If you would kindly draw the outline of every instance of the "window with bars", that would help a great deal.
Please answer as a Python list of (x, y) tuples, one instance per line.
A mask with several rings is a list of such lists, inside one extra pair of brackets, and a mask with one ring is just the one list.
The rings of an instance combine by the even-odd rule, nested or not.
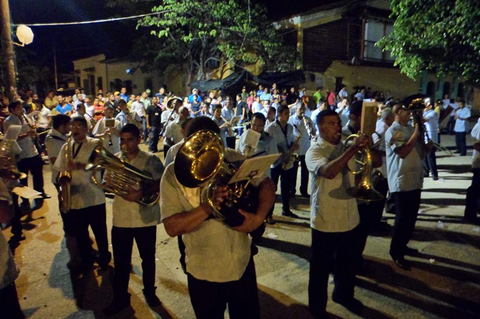
[(379, 47), (375, 46), (376, 42), (377, 42), (385, 36), (389, 35), (393, 30), (393, 23), (371, 20), (367, 20), (365, 23), (364, 36), (363, 59), (368, 60), (383, 62), (394, 62), (395, 59), (391, 55), (389, 51), (384, 51)]

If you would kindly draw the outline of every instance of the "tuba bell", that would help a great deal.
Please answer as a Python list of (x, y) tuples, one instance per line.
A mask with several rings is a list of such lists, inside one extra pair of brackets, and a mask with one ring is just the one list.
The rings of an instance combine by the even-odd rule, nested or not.
[[(125, 196), (129, 187), (142, 190), (143, 197), (135, 202), (142, 205), (151, 206), (158, 202), (159, 196), (158, 186), (150, 173), (139, 169), (128, 163), (123, 159), (117, 157), (101, 145), (98, 145), (91, 154), (89, 161), (85, 169), (92, 172), (91, 178), (94, 184), (102, 188), (106, 191), (121, 196)], [(97, 172), (106, 171), (105, 175), (109, 175), (109, 183), (104, 183), (97, 178)]]
[(26, 174), (21, 172), (17, 169), (15, 157), (13, 153), (14, 146), (15, 140), (3, 139), (0, 142), (0, 177), (5, 178), (10, 180), (14, 180), (26, 178), (27, 176)]
[[(346, 191), (349, 195), (357, 199), (368, 202), (380, 200), (384, 198), (382, 194), (374, 189), (372, 178), (372, 172), (373, 164), (371, 150), (368, 144), (364, 149), (360, 150), (355, 157), (355, 163), (359, 165), (359, 170), (353, 170), (349, 168), (350, 172), (354, 175), (361, 175), (360, 181), (353, 187), (348, 188)], [(345, 145), (348, 145), (348, 142), (352, 141), (361, 135), (355, 134), (351, 134), (345, 141)]]
[[(179, 182), (184, 186), (188, 188), (193, 188), (207, 186), (201, 199), (201, 203), (207, 203), (213, 208), (213, 216), (219, 220), (232, 227), (238, 226), (242, 224), (244, 220), (244, 216), (237, 212), (239, 208), (251, 213), (255, 213), (258, 205), (258, 194), (252, 185), (247, 181), (242, 181), (229, 184), (229, 181), (236, 171), (237, 167), (231, 163), (224, 162), (225, 151), (222, 139), (219, 134), (208, 130), (202, 130), (193, 134), (187, 138), (175, 157), (174, 168), (175, 174)], [(213, 193), (218, 186), (228, 186), (228, 195), (222, 204), (219, 211), (215, 206), (213, 200)]]

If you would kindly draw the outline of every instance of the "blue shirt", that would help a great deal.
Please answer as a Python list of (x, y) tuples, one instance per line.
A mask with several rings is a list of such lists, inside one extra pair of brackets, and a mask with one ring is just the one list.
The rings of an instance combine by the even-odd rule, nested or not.
[(61, 104), (59, 104), (56, 108), (57, 112), (63, 114), (67, 114), (65, 113), (69, 111), (71, 112), (73, 111), (72, 106), (70, 104), (66, 104), (63, 108)]
[(407, 142), (413, 134), (414, 130), (413, 126), (404, 126), (395, 121), (385, 134), (387, 171), (388, 175), (388, 184), (390, 192), (401, 192), (410, 191), (423, 188), (423, 164), (418, 150), (418, 146), (413, 148), (411, 152), (403, 159), (395, 152), (396, 148), (401, 146)]
[(468, 120), (471, 116), (471, 112), (469, 108), (465, 106), (461, 109), (458, 109), (456, 113), (456, 114), (458, 118), (456, 119), (455, 124), (454, 131), (457, 132), (467, 132), (467, 126)]

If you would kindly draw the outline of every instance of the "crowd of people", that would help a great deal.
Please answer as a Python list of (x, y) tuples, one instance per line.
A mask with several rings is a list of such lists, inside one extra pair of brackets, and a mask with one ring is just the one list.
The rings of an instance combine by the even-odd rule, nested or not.
[[(449, 117), (447, 132), (453, 126), (460, 156), (466, 155), (465, 137), (469, 130), (470, 110), (462, 100), (432, 103), (425, 97), (416, 95), (401, 101), (362, 87), (350, 96), (345, 85), (337, 92), (319, 87), (310, 97), (305, 88), (280, 89), (274, 84), (248, 92), (245, 86), (233, 97), (215, 92), (200, 92), (195, 88), (183, 98), (167, 92), (163, 86), (155, 95), (149, 90), (128, 96), (126, 88), (89, 98), (78, 88), (72, 97), (51, 90), (43, 100), (30, 91), (19, 91), (21, 98), (9, 101), (2, 94), (3, 132), (7, 138), (9, 127), (19, 127), (18, 137), (12, 141), (5, 138), (2, 145), (8, 145), (9, 154), (0, 154), (3, 175), (0, 181), (0, 222), (11, 225), (11, 232), (18, 241), (25, 239), (20, 221), (24, 213), (42, 205), (50, 196), (44, 192), (43, 168), (45, 156), (51, 166), (53, 183), (59, 194), (59, 209), (70, 259), (67, 266), (74, 276), (80, 276), (97, 264), (100, 269), (108, 269), (112, 256), (108, 244), (105, 197), (113, 195), (113, 226), (111, 230), (114, 269), (113, 300), (103, 313), (108, 316), (117, 314), (130, 306), (128, 288), (133, 242), (135, 241), (142, 260), (144, 295), (149, 307), (159, 306), (155, 283), (156, 226), (162, 222), (169, 236), (178, 237), (183, 266), (187, 275), (191, 302), (197, 318), (223, 318), (227, 304), (231, 318), (260, 318), (254, 259), (256, 241), (260, 240), (266, 224), (274, 224), (273, 212), (276, 188), (280, 185), (282, 215), (289, 218), (299, 218), (291, 211), (290, 198), (297, 195), (310, 199), (312, 239), (308, 296), (310, 311), (315, 318), (326, 318), (328, 275), (333, 272), (335, 285), (332, 300), (355, 313), (362, 312), (362, 303), (354, 297), (355, 276), (362, 268), (362, 254), (368, 234), (385, 226), (381, 216), (385, 210), (396, 214), (389, 253), (395, 264), (406, 271), (411, 267), (405, 256), (416, 253), (415, 249), (407, 246), (412, 236), (419, 208), (424, 176), (439, 179), (434, 148), (439, 145), (440, 119)], [(233, 163), (267, 155), (280, 154), (263, 176), (251, 180), (260, 201), (252, 212), (239, 210), (241, 222), (233, 226), (218, 219), (213, 212), (220, 211), (232, 192), (227, 185), (215, 187), (205, 202), (206, 184), (185, 186), (175, 163), (178, 155), (193, 136), (204, 131), (219, 136), (224, 146), (224, 161)], [(374, 166), (375, 186), (382, 199), (371, 202), (369, 198), (351, 196), (350, 189), (359, 186), (353, 174), (349, 173), (351, 162), (366, 148)], [(0, 304), (9, 303), (9, 318), (24, 318), (18, 304), (14, 281), (18, 275), (11, 255), (1, 234), (2, 262), (1, 269)], [(120, 162), (149, 177), (148, 188), (134, 182), (128, 174), (123, 180), (118, 176), (126, 172), (93, 170), (95, 154), (105, 152)], [(360, 129), (364, 101), (379, 102), (378, 117), (373, 136), (364, 135)], [(467, 195), (466, 220), (478, 223), (475, 195), (479, 186), (477, 155), (474, 161), (474, 179)], [(29, 200), (12, 193), (12, 188), (21, 184), (27, 186), (29, 172), (33, 178), (33, 187), (40, 195), (31, 208)], [(480, 151), (480, 125), (471, 132), (476, 135), (475, 151)], [(93, 250), (88, 228), (93, 231), (98, 250)], [(348, 146), (344, 141), (353, 134), (357, 134)], [(148, 152), (140, 149), (140, 143), (148, 144)], [(163, 146), (163, 163), (157, 154)], [(16, 170), (26, 175), (12, 177)], [(102, 182), (95, 184), (92, 174)]]

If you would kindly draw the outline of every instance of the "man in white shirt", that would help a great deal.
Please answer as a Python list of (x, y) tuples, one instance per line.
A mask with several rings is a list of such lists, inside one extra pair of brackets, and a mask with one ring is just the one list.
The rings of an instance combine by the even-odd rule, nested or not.
[[(112, 240), (115, 268), (115, 273), (113, 283), (114, 297), (112, 303), (104, 310), (104, 314), (111, 316), (130, 306), (130, 295), (128, 291), (128, 286), (131, 267), (131, 259), (133, 243), (135, 241), (142, 260), (144, 295), (147, 302), (150, 307), (160, 306), (160, 301), (155, 293), (155, 258), (157, 226), (160, 222), (160, 207), (158, 202), (150, 206), (140, 204), (136, 202), (147, 194), (159, 194), (159, 184), (164, 168), (159, 158), (153, 154), (139, 149), (140, 133), (139, 128), (132, 124), (128, 124), (120, 130), (120, 135), (122, 150), (115, 156), (124, 158), (125, 162), (137, 168), (150, 174), (154, 180), (155, 189), (145, 189), (128, 186), (128, 193), (124, 196), (115, 196), (113, 203), (113, 217)], [(112, 179), (107, 169), (104, 178), (107, 184), (111, 183)]]
[(120, 152), (120, 131), (122, 127), (120, 121), (115, 120), (113, 117), (113, 108), (110, 106), (106, 106), (104, 109), (104, 117), (99, 120), (92, 131), (92, 135), (96, 138), (100, 138), (104, 147), (109, 151), (114, 154)]
[[(208, 203), (200, 202), (206, 187), (186, 188), (178, 181), (173, 163), (166, 167), (161, 182), (161, 216), (166, 232), (171, 236), (182, 236), (182, 240), (185, 245), (186, 263), (186, 268), (190, 298), (196, 317), (202, 319), (223, 318), (227, 304), (231, 318), (260, 318), (260, 312), (254, 262), (252, 256), (251, 243), (247, 233), (258, 228), (263, 222), (274, 201), (274, 187), (270, 179), (266, 178), (257, 183), (260, 201), (256, 212), (247, 213), (240, 210), (240, 214), (245, 218), (243, 224), (232, 228), (212, 216), (213, 209)], [(226, 187), (218, 187), (211, 198), (218, 209), (228, 193)], [(196, 131), (195, 123), (210, 121), (210, 130), (219, 133), (215, 123), (203, 117), (196, 117), (189, 126), (189, 130)], [(227, 160), (236, 160), (229, 157), (232, 153), (239, 154), (231, 150), (226, 152)]]
[[(87, 136), (88, 131), (86, 119), (79, 117), (75, 117), (71, 121), (72, 140), (68, 148), (65, 143), (55, 161), (54, 168), (58, 171), (71, 171), (72, 179), (70, 185), (71, 203), (71, 207), (64, 220), (65, 226), (65, 231), (75, 236), (82, 261), (81, 271), (89, 271), (92, 266), (95, 258), (101, 268), (105, 269), (108, 265), (112, 256), (108, 250), (108, 244), (106, 224), (106, 216), (105, 195), (103, 189), (95, 185), (91, 178), (92, 173), (85, 170), (87, 164), (93, 151), (100, 143), (99, 139), (94, 139)], [(92, 228), (97, 244), (99, 256), (94, 256), (88, 229), (89, 225)], [(65, 153), (69, 148), (71, 152), (70, 161), (66, 162), (65, 158)], [(100, 179), (99, 174), (96, 178)]]
[[(439, 116), (437, 112), (433, 108), (433, 104), (429, 102), (424, 110), (423, 116), (426, 132), (431, 141), (435, 143), (439, 143)], [(430, 171), (434, 180), (438, 180), (438, 173), (436, 160), (435, 147), (433, 147), (424, 159), (425, 163), (425, 176), (428, 176)]]
[(330, 272), (334, 272), (334, 279), (335, 285), (332, 297), (333, 301), (341, 304), (351, 311), (358, 314), (363, 307), (362, 303), (354, 298), (354, 292), (356, 268), (361, 252), (360, 241), (361, 231), (359, 225), (360, 221), (356, 199), (346, 193), (347, 188), (355, 186), (354, 175), (348, 172), (347, 164), (357, 152), (368, 144), (368, 137), (363, 135), (356, 139), (353, 145), (346, 150), (341, 140), (342, 136), (339, 116), (335, 111), (327, 109), (319, 113), (317, 120), (320, 134), (320, 138), (311, 146), (306, 155), (306, 163), (312, 179), (311, 202), (312, 254), (310, 262), (309, 288), (309, 309), (315, 318), (324, 318), (328, 317), (326, 310), (328, 295), (328, 279)]
[(468, 122), (471, 115), (470, 108), (466, 107), (464, 101), (460, 100), (458, 103), (458, 108), (455, 112), (454, 119), (455, 117), (455, 123), (454, 128), (456, 145), (457, 149), (455, 153), (460, 153), (460, 156), (466, 156), (467, 149), (466, 142), (466, 136), (468, 129)]

